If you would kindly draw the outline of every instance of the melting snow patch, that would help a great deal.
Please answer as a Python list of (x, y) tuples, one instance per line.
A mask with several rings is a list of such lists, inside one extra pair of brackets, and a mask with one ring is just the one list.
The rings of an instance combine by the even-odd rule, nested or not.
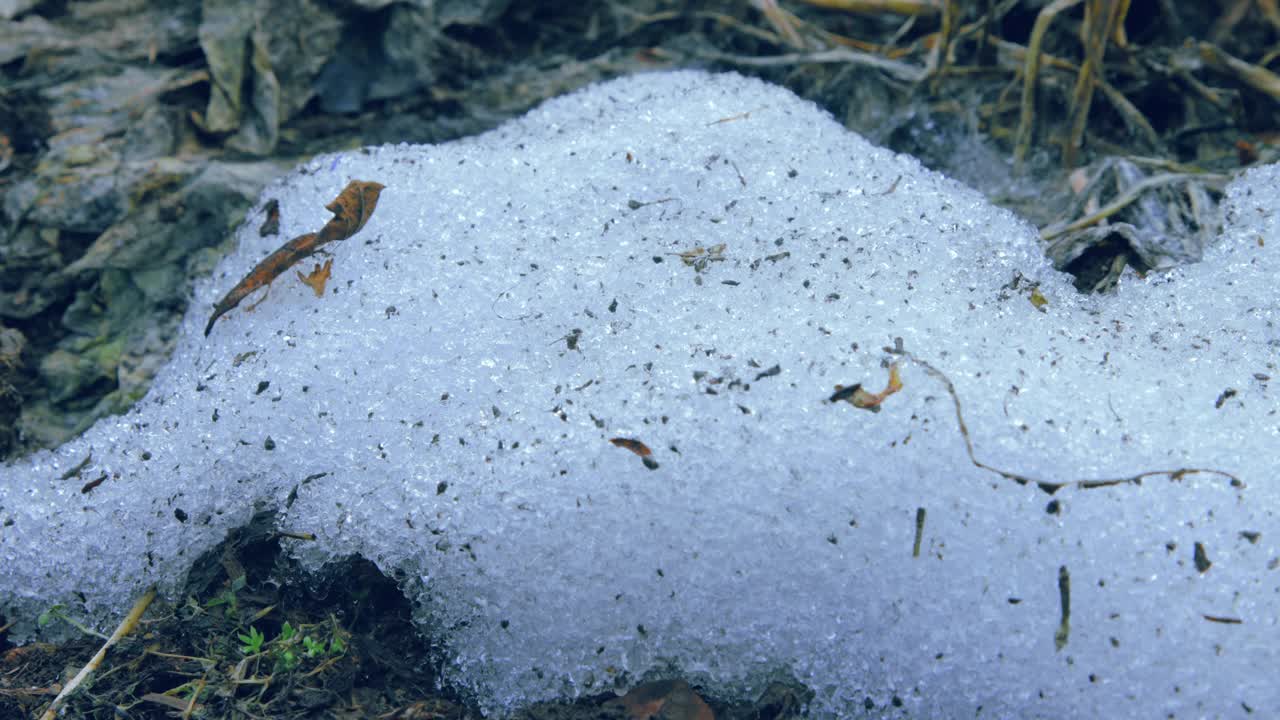
[[(863, 140), (785, 90), (737, 76), (687, 72), (630, 77), (558, 99), (484, 136), (440, 146), (389, 146), (318, 158), (269, 187), (239, 234), (240, 247), (197, 292), (178, 350), (147, 396), (129, 415), (104, 421), (64, 447), (0, 468), (0, 609), (27, 626), (52, 603), (107, 624), (152, 582), (173, 593), (193, 560), (263, 508), (277, 511), (280, 529), (317, 538), (286, 543), (311, 568), (357, 552), (397, 577), (444, 640), (446, 676), (496, 712), (525, 701), (627, 686), (659, 667), (727, 693), (754, 694), (781, 673), (810, 686), (817, 715), (946, 717), (1279, 717), (1280, 487), (1279, 167), (1256, 169), (1229, 188), (1227, 228), (1201, 264), (1123, 282), (1114, 297), (1081, 297), (1042, 258), (1034, 230), (962, 186)], [(245, 301), (202, 334), (214, 304), (283, 240), (319, 230), (333, 215), (324, 209), (352, 179), (384, 184), (375, 212), (355, 235), (326, 245), (329, 277), (299, 283), (291, 267), (252, 312)], [(260, 236), (269, 201), (278, 201), (280, 234)]]

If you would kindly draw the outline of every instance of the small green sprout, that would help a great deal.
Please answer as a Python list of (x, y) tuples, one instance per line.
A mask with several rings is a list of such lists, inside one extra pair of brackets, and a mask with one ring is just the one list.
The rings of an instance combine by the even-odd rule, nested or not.
[(220, 606), (226, 605), (225, 614), (227, 618), (234, 618), (238, 611), (238, 604), (237, 593), (246, 586), (246, 578), (243, 574), (233, 579), (230, 587), (212, 599), (206, 602), (205, 607), (209, 609)]
[(248, 634), (238, 634), (238, 638), (245, 644), (240, 647), (241, 652), (246, 655), (254, 655), (260, 653), (265, 639), (265, 636), (253, 626), (251, 626)]
[(62, 621), (69, 624), (85, 634), (97, 637), (106, 640), (107, 636), (92, 629), (86, 626), (72, 617), (66, 614), (64, 605), (60, 604), (56, 604), (38, 615), (37, 620), (37, 626), (42, 629), (55, 621)]
[(323, 641), (317, 641), (309, 635), (303, 638), (303, 644), (306, 649), (306, 653), (307, 657), (312, 658), (324, 654), (324, 645)]
[(56, 604), (38, 615), (37, 624), (39, 628), (43, 628), (52, 623), (54, 619), (62, 617), (62, 613), (64, 606), (60, 604)]

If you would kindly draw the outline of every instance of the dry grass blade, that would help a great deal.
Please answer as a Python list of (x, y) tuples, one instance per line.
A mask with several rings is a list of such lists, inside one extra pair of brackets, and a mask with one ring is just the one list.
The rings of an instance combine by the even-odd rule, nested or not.
[(1130, 8), (1130, 0), (1120, 0), (1117, 4), (1116, 14), (1119, 19), (1113, 26), (1111, 37), (1113, 43), (1118, 47), (1123, 49), (1128, 47), (1128, 41), (1124, 22)]
[(179, 698), (159, 693), (151, 692), (143, 695), (140, 699), (143, 702), (151, 703), (164, 706), (174, 710), (186, 712), (185, 711), (190, 703)]
[(55, 698), (42, 716), (40, 720), (54, 720), (61, 706), (91, 674), (99, 668), (104, 660), (108, 651), (132, 631), (157, 594), (155, 588), (151, 588), (143, 594), (113, 633), (91, 659), (63, 689)]
[(1091, 226), (1111, 216), (1136, 201), (1147, 191), (1173, 183), (1191, 180), (1206, 181), (1222, 180), (1222, 176), (1210, 174), (1178, 173), (1166, 173), (1153, 176), (1135, 184), (1114, 200), (1091, 214), (1065, 225), (1047, 227), (1041, 230), (1041, 238), (1047, 241), (1068, 233)]
[[(774, 45), (781, 45), (784, 40), (775, 34), (748, 24), (728, 14), (705, 11), (692, 12), (691, 17), (712, 20), (724, 27), (733, 29)], [(673, 13), (676, 17), (680, 17), (680, 13)], [(650, 17), (660, 17), (656, 14)]]
[(1280, 6), (1276, 0), (1234, 0), (1227, 2), (1220, 0), (1222, 6), (1221, 13), (1209, 31), (1209, 38), (1216, 43), (1231, 38), (1235, 32), (1237, 27), (1248, 15), (1255, 5), (1262, 15), (1273, 28), (1280, 30)]
[(1158, 148), (1163, 144), (1159, 134), (1147, 119), (1145, 115), (1134, 105), (1117, 89), (1098, 76), (1095, 80), (1096, 88), (1101, 90), (1111, 104), (1122, 116), (1131, 131), (1137, 131), (1154, 148)]
[(778, 6), (776, 0), (752, 0), (753, 5), (762, 12), (781, 37), (785, 39), (786, 43), (797, 49), (805, 49), (805, 44), (794, 27), (791, 17)]
[(1280, 3), (1275, 0), (1257, 0), (1257, 4), (1261, 12), (1268, 22), (1276, 31), (1280, 31)]
[(1127, 9), (1126, 4), (1113, 2), (1109, 0), (1087, 0), (1084, 32), (1085, 58), (1080, 68), (1072, 95), (1068, 138), (1064, 150), (1064, 162), (1069, 167), (1074, 166), (1077, 152), (1081, 145), (1092, 101), (1096, 80), (1104, 77), (1105, 55), (1108, 39), (1112, 36), (1114, 28), (1123, 22), (1123, 17), (1119, 14)]
[(761, 67), (787, 65), (841, 63), (871, 67), (882, 71), (894, 78), (908, 82), (917, 82), (924, 77), (924, 71), (914, 66), (870, 54), (843, 48), (838, 48), (812, 53), (796, 53), (763, 57), (734, 55), (710, 51), (703, 51), (696, 54), (702, 58), (747, 66)]
[(928, 57), (926, 64), (926, 70), (931, 74), (931, 92), (938, 94), (949, 63), (953, 61), (951, 50), (954, 42), (959, 8), (955, 0), (944, 0), (945, 4), (942, 19), (942, 26)]
[(1207, 64), (1216, 69), (1233, 75), (1243, 83), (1266, 95), (1280, 103), (1280, 76), (1263, 67), (1246, 62), (1227, 53), (1211, 43), (1199, 42), (1198, 48), (1201, 59)]
[(861, 14), (881, 14), (886, 13), (902, 15), (933, 17), (942, 13), (943, 0), (801, 0), (807, 4), (823, 8)]
[(1030, 147), (1033, 131), (1035, 95), (1040, 63), (1041, 48), (1045, 34), (1056, 15), (1079, 4), (1082, 0), (1056, 0), (1038, 14), (1028, 43), (1019, 124), (1016, 136), (1014, 154), (1015, 165), (1020, 167)]

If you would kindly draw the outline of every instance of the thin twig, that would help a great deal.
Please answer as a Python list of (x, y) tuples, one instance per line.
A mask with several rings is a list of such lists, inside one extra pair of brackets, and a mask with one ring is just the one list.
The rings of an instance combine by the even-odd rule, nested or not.
[(751, 4), (757, 8), (766, 18), (782, 38), (784, 38), (787, 44), (798, 50), (804, 50), (806, 46), (796, 30), (791, 17), (777, 5), (777, 0), (751, 0)]
[(943, 384), (952, 399), (957, 423), (970, 461), (977, 467), (995, 473), (1020, 485), (1034, 485), (1051, 496), (1064, 487), (1076, 486), (1086, 490), (1128, 484), (1140, 485), (1147, 477), (1166, 476), (1172, 480), (1179, 480), (1186, 475), (1197, 474), (1211, 474), (1229, 478), (1235, 487), (1244, 487), (1243, 482), (1230, 473), (1221, 470), (1206, 468), (1183, 468), (1146, 471), (1128, 477), (1096, 479), (1079, 479), (1056, 482), (1035, 479), (1029, 476), (995, 467), (977, 459), (971, 437), (963, 416), (960, 398), (953, 383), (945, 373), (900, 347), (883, 347), (887, 353), (901, 356), (922, 368), (930, 375)]
[(201, 693), (204, 689), (207, 682), (208, 671), (207, 668), (204, 675), (200, 678), (190, 697), (189, 702), (182, 715), (180, 720), (189, 720), (195, 710), (198, 706), (197, 702)]

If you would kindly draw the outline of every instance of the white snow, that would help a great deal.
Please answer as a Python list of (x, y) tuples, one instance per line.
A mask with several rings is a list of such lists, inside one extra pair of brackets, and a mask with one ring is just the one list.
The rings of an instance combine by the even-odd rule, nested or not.
[[(444, 641), (447, 677), (496, 713), (528, 700), (626, 687), (654, 668), (749, 698), (780, 674), (813, 688), (819, 717), (1238, 718), (1280, 716), (1280, 431), (1279, 166), (1255, 169), (1229, 188), (1226, 231), (1200, 264), (1144, 278), (1126, 276), (1116, 296), (1082, 297), (1041, 258), (1034, 230), (962, 186), (864, 141), (789, 92), (744, 77), (683, 72), (634, 76), (571, 94), (481, 137), (439, 146), (390, 146), (318, 158), (270, 186), (239, 234), (240, 247), (196, 293), (179, 348), (149, 394), (129, 415), (101, 422), (73, 443), (0, 468), (0, 609), (26, 627), (53, 603), (105, 626), (149, 583), (179, 589), (190, 562), (261, 508), (279, 510), (279, 527), (318, 539), (286, 542), (311, 567), (357, 552), (396, 576)], [(354, 237), (331, 245), (334, 274), (322, 299), (287, 272), (253, 313), (238, 307), (201, 335), (213, 303), (285, 238), (316, 230), (331, 216), (324, 208), (352, 178), (386, 184), (373, 219)], [(1047, 492), (971, 463), (946, 384), (916, 358), (952, 380), (978, 460), (1044, 482), (1146, 476), (1138, 483)], [(837, 384), (881, 391), (896, 360), (905, 386), (876, 413), (827, 400)], [(1070, 576), (1070, 630), (1060, 650), (1060, 567)], [(280, 200), (281, 235), (259, 237), (266, 199)], [(658, 468), (609, 440), (620, 436), (645, 442)], [(918, 558), (912, 556), (918, 507), (926, 511)], [(714, 260), (679, 255), (724, 244)], [(1213, 565), (1196, 569), (1197, 542)]]

